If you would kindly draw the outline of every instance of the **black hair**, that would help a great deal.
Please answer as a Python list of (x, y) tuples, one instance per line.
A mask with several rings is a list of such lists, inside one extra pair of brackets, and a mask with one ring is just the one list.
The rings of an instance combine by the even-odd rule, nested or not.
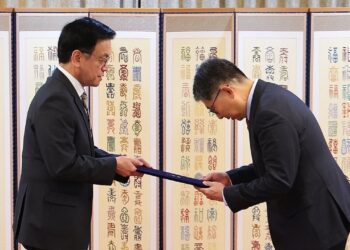
[(59, 63), (66, 63), (70, 61), (71, 55), (74, 50), (79, 50), (85, 53), (90, 54), (92, 53), (98, 41), (112, 39), (115, 37), (116, 32), (106, 25), (94, 19), (87, 17), (82, 17), (84, 18), (77, 19), (65, 25), (63, 28), (59, 38), (58, 45), (57, 54), (58, 52)]
[(247, 78), (245, 74), (235, 65), (231, 62), (225, 59), (212, 58), (214, 59), (208, 59), (201, 64), (196, 73), (194, 78), (193, 91), (194, 98), (196, 101), (207, 100), (211, 100), (213, 95), (217, 90), (220, 84), (228, 83), (234, 79), (240, 82), (240, 80)]

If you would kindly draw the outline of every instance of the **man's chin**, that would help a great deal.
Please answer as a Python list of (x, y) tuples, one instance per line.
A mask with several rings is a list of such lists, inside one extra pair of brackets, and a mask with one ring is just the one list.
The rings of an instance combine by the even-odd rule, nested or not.
[(102, 78), (97, 79), (99, 80), (94, 81), (94, 84), (93, 82), (91, 86), (95, 87), (99, 86), (102, 80)]

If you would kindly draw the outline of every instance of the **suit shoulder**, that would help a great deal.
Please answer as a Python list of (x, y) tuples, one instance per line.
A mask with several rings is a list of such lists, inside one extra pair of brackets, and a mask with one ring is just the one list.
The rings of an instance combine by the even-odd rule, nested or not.
[(64, 86), (63, 84), (58, 81), (56, 81), (51, 78), (41, 87), (34, 97), (31, 103), (29, 108), (29, 112), (33, 112), (37, 114), (40, 112), (47, 111), (51, 110), (56, 112), (65, 113), (70, 110), (71, 111), (74, 106), (74, 98)]
[(40, 99), (47, 98), (52, 97), (50, 96), (55, 96), (63, 98), (68, 98), (72, 96), (69, 92), (67, 88), (65, 87), (64, 83), (56, 78), (51, 77), (49, 78), (48, 78), (46, 82), (38, 91), (35, 96), (36, 97)]

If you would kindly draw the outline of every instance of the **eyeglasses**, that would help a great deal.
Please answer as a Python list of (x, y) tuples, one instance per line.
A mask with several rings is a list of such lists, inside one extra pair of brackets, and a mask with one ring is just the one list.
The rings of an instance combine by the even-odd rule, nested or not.
[(108, 62), (109, 62), (111, 58), (110, 56), (98, 57), (93, 54), (92, 54), (85, 52), (81, 52), (90, 56), (96, 57), (95, 58), (97, 59), (101, 66), (106, 66)]
[(222, 89), (219, 89), (216, 95), (210, 108), (209, 107), (209, 111), (216, 114), (216, 111), (214, 105), (218, 97), (221, 90)]
[(111, 58), (108, 56), (104, 56), (106, 57), (95, 57), (99, 60), (98, 61), (101, 65), (106, 66), (108, 62), (109, 62)]

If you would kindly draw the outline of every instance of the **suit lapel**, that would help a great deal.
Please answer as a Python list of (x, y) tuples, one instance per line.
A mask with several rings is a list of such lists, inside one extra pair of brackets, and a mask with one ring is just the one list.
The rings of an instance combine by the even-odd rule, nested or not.
[(56, 69), (51, 77), (58, 78), (60, 82), (62, 82), (67, 89), (69, 93), (73, 96), (74, 100), (75, 103), (82, 117), (84, 123), (89, 135), (90, 148), (92, 149), (92, 152), (94, 152), (93, 147), (94, 149), (94, 144), (93, 140), (92, 133), (88, 119), (88, 117), (84, 109), (82, 101), (78, 95), (75, 89), (72, 84), (69, 80), (60, 70)]
[(86, 127), (89, 132), (91, 137), (92, 137), (88, 116), (82, 104), (82, 100), (80, 98), (76, 98), (75, 96), (74, 101), (75, 99), (75, 103), (79, 110), (82, 116)]
[(250, 113), (250, 127), (254, 126), (255, 117), (257, 109), (258, 108), (261, 96), (263, 93), (266, 87), (266, 82), (262, 81), (263, 80), (258, 80), (253, 96), (252, 101)]
[(262, 81), (263, 80), (258, 80), (253, 96), (252, 101), (250, 113), (250, 117), (249, 136), (251, 152), (253, 162), (256, 163), (256, 157), (258, 154), (258, 148), (256, 144), (256, 139), (254, 131), (255, 120), (257, 111), (259, 106), (261, 96), (265, 90), (266, 86), (266, 82)]

